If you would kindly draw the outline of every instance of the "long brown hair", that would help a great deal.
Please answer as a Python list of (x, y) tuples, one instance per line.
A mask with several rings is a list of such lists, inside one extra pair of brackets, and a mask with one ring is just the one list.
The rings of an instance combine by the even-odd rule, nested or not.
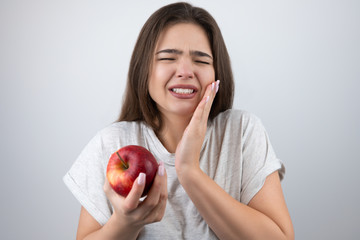
[(146, 22), (140, 32), (131, 58), (128, 75), (127, 85), (120, 116), (118, 121), (144, 121), (156, 131), (160, 130), (162, 126), (161, 116), (156, 104), (151, 98), (148, 89), (148, 80), (154, 52), (160, 34), (165, 28), (171, 24), (182, 23), (193, 23), (202, 27), (207, 34), (210, 44), (213, 56), (213, 63), (215, 71), (215, 79), (220, 79), (221, 85), (212, 105), (209, 117), (210, 121), (221, 112), (231, 108), (233, 103), (234, 87), (233, 77), (230, 60), (221, 32), (215, 20), (206, 10), (196, 7), (184, 2), (180, 2), (167, 5), (154, 12)]

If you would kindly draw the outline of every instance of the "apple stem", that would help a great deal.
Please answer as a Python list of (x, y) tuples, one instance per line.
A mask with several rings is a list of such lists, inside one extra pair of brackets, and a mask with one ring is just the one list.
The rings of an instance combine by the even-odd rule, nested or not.
[(128, 164), (125, 163), (125, 162), (121, 157), (117, 151), (116, 153), (120, 160), (124, 169), (128, 169), (129, 168)]

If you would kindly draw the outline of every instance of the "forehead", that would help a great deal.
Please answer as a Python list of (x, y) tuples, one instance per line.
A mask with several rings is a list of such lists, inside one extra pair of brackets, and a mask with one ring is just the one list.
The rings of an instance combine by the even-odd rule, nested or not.
[(186, 51), (187, 50), (198, 50), (206, 52), (211, 54), (211, 49), (209, 40), (205, 31), (202, 27), (196, 24), (192, 23), (176, 23), (178, 24), (171, 25), (167, 27), (160, 33), (156, 47), (156, 51), (168, 48), (174, 49), (178, 49)]

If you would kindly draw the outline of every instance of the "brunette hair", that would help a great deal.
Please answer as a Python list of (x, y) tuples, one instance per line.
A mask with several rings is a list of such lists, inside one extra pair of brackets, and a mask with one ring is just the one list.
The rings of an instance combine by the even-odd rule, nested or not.
[(156, 104), (150, 96), (148, 89), (148, 80), (154, 52), (160, 34), (167, 26), (179, 23), (193, 23), (202, 27), (205, 31), (209, 40), (213, 57), (213, 64), (215, 72), (215, 79), (220, 79), (221, 85), (212, 105), (209, 117), (210, 121), (221, 112), (231, 108), (233, 103), (234, 88), (234, 84), (230, 60), (221, 32), (215, 20), (206, 10), (196, 7), (184, 2), (180, 2), (167, 5), (154, 12), (146, 22), (142, 28), (139, 35), (131, 58), (128, 75), (127, 85), (120, 116), (118, 121), (144, 121), (156, 131), (160, 130), (162, 126), (161, 116)]

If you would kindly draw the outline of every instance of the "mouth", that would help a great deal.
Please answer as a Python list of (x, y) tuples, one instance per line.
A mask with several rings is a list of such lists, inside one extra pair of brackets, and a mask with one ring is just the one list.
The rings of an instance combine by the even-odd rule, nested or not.
[(196, 87), (191, 85), (176, 85), (178, 86), (173, 86), (169, 88), (170, 93), (175, 97), (177, 98), (184, 99), (190, 99), (194, 97), (198, 91)]
[(177, 88), (172, 88), (171, 91), (178, 94), (190, 94), (196, 91), (193, 89)]

